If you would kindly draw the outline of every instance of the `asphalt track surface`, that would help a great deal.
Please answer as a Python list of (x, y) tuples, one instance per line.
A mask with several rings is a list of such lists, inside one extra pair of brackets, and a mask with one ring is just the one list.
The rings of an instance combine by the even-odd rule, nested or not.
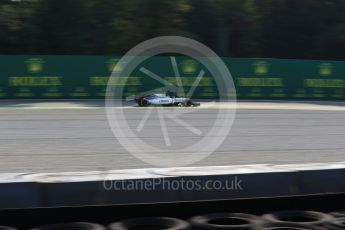
[[(28, 173), (109, 170), (143, 168), (154, 167), (135, 158), (125, 150), (114, 136), (107, 120), (105, 109), (100, 102), (56, 102), (40, 103), (36, 102), (2, 101), (0, 105), (0, 173)], [(345, 104), (311, 102), (289, 103), (285, 102), (269, 103), (255, 103), (239, 102), (237, 111), (232, 130), (222, 145), (211, 155), (193, 166), (247, 165), (252, 164), (294, 164), (336, 162), (345, 161)], [(193, 126), (200, 129), (207, 128), (215, 114), (223, 109), (203, 108), (191, 114), (186, 118)], [(162, 141), (162, 130), (154, 119), (151, 124), (145, 125), (140, 135), (149, 142)], [(178, 145), (184, 145), (183, 141), (191, 137), (191, 132), (186, 131), (182, 135), (180, 130), (176, 130), (173, 124), (168, 122), (167, 126), (171, 135)], [(129, 119), (138, 126), (147, 109), (137, 108), (128, 108), (126, 112)]]

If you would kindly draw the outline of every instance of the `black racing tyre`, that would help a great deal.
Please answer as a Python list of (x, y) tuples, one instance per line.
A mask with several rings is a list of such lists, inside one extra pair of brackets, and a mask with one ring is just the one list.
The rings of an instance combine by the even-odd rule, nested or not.
[(345, 217), (341, 217), (343, 218), (338, 218), (336, 219), (331, 223), (326, 224), (325, 227), (326, 229), (333, 230), (341, 230), (345, 229)]
[(19, 230), (17, 229), (12, 227), (6, 226), (0, 226), (0, 230)]
[(185, 101), (183, 104), (185, 107), (191, 107), (192, 105), (192, 101), (190, 100)]
[(269, 222), (274, 222), (295, 223), (300, 223), (309, 225), (322, 226), (327, 223), (331, 223), (335, 218), (328, 214), (322, 213), (321, 212), (307, 211), (295, 210), (297, 211), (281, 211), (263, 215), (263, 219)]
[(339, 211), (335, 211), (330, 213), (329, 214), (337, 218), (341, 218), (344, 217), (345, 219), (345, 210), (337, 210)]
[(98, 224), (82, 222), (76, 222), (74, 223), (65, 223), (49, 225), (42, 226), (32, 229), (33, 230), (105, 230), (107, 229), (103, 226)]
[(129, 230), (133, 229), (138, 230), (187, 230), (191, 229), (189, 224), (185, 221), (179, 219), (164, 217), (155, 217), (151, 218), (143, 218), (129, 219), (119, 222), (111, 224), (108, 227), (109, 230)]
[(244, 229), (242, 230), (251, 229), (255, 229), (256, 226), (260, 224), (260, 221), (258, 217), (253, 215), (246, 214), (240, 213), (212, 213), (214, 214), (209, 214), (201, 216), (197, 216), (190, 218), (190, 222), (193, 227), (193, 229), (201, 229), (199, 230), (208, 229)]
[(317, 226), (304, 224), (298, 223), (275, 223), (271, 222), (273, 223), (266, 223), (262, 225), (257, 227), (256, 230), (323, 230), (325, 229)]
[(141, 99), (140, 99), (139, 103), (140, 103), (142, 107), (147, 107), (149, 105), (149, 101), (148, 103), (147, 99), (143, 98)]
[(142, 99), (139, 99), (136, 101), (139, 106), (142, 107)]

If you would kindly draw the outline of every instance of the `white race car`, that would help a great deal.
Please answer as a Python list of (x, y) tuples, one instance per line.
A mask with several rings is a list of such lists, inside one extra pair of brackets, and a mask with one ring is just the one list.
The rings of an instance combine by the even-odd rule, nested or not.
[(138, 105), (142, 107), (153, 106), (176, 106), (193, 107), (200, 106), (200, 103), (193, 102), (191, 99), (182, 97), (178, 97), (175, 93), (168, 91), (168, 92), (161, 94), (151, 94), (143, 96), (144, 95), (138, 95), (135, 97), (135, 101)]

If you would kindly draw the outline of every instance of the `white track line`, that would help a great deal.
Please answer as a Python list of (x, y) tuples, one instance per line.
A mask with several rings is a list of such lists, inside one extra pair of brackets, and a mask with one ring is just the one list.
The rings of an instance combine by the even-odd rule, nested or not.
[[(226, 102), (202, 102), (200, 107), (196, 107), (196, 109), (228, 109), (251, 110), (289, 110), (312, 111), (338, 111), (345, 112), (345, 105), (320, 105), (309, 103), (284, 103), (262, 102), (240, 102), (236, 103)], [(69, 105), (52, 105), (52, 103), (40, 103), (38, 104), (29, 104), (21, 106), (0, 106), (0, 110), (103, 110), (106, 108), (102, 106), (88, 106), (71, 104)], [(115, 106), (114, 109), (148, 109), (144, 108), (135, 106)], [(163, 109), (166, 107), (160, 107)], [(182, 111), (185, 108), (181, 108)], [(192, 107), (187, 109), (193, 109)]]
[(30, 182), (53, 183), (61, 182), (64, 183), (70, 182), (93, 181), (116, 180), (146, 179), (153, 178), (161, 178), (187, 176), (202, 176), (225, 175), (237, 175), (246, 174), (267, 173), (290, 172), (318, 170), (345, 169), (345, 162), (333, 163), (320, 163), (298, 164), (279, 165), (265, 164), (242, 165), (224, 166), (189, 167), (171, 168), (150, 168), (136, 169), (120, 170), (98, 171), (71, 172), (51, 173), (34, 173), (30, 174), (20, 173), (8, 173), (0, 174), (0, 183)]

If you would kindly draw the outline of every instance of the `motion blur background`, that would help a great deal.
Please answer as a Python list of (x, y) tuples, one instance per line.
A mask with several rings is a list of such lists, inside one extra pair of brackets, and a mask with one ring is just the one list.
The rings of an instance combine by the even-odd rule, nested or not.
[[(114, 221), (141, 215), (161, 215), (188, 218), (192, 215), (223, 211), (262, 213), (285, 209), (308, 209), (326, 212), (343, 209), (345, 186), (342, 182), (345, 174), (345, 80), (345, 0), (0, 0), (0, 225), (17, 226), (26, 229), (39, 225), (70, 221), (93, 221), (106, 225)], [(236, 117), (231, 132), (221, 146), (209, 157), (195, 164), (197, 168), (152, 170), (152, 166), (132, 156), (115, 137), (109, 125), (104, 107), (104, 102), (109, 76), (124, 67), (117, 63), (125, 53), (139, 43), (159, 36), (182, 36), (194, 39), (208, 46), (220, 56), (230, 71), (236, 88), (237, 106)], [(135, 190), (106, 191), (102, 180), (127, 181), (131, 178), (184, 177), (227, 180), (228, 175), (244, 176), (244, 191), (208, 190), (193, 191)], [(200, 109), (191, 114), (186, 114), (185, 120), (200, 130), (214, 129), (214, 119), (228, 108), (221, 103), (216, 104), (216, 109), (207, 107), (208, 101), (219, 98), (218, 90), (210, 71), (205, 70), (205, 75), (199, 83), (191, 99), (202, 100)], [(119, 98), (161, 88), (163, 84), (137, 70), (127, 78), (121, 78), (114, 84), (125, 88)], [(192, 57), (177, 55), (176, 60), (185, 92), (189, 92), (203, 66)], [(173, 84), (177, 83), (169, 56), (154, 56), (144, 61), (142, 66)], [(160, 145), (164, 134), (155, 116), (151, 116), (139, 138)], [(195, 140), (192, 133), (179, 131), (173, 120), (167, 123), (170, 137), (175, 138), (178, 147), (189, 145), (188, 138)], [(120, 204), (177, 202), (188, 201), (188, 206), (158, 206), (151, 213), (147, 207), (110, 207), (109, 205)], [(133, 127), (140, 123), (148, 108), (140, 108), (130, 105), (127, 117)], [(21, 208), (86, 206), (106, 205), (110, 208), (74, 210), (69, 208), (20, 212)], [(269, 197), (301, 197), (297, 200), (266, 201)], [(203, 207), (189, 201), (214, 200), (214, 206), (205, 203)], [(142, 147), (143, 154), (150, 154), (150, 149)], [(224, 203), (222, 200), (240, 199), (232, 203)], [(200, 210), (192, 214), (188, 212), (196, 207)], [(220, 174), (213, 166), (222, 166)], [(317, 194), (318, 198), (302, 197)], [(266, 199), (252, 203), (258, 197)], [(323, 200), (327, 200), (327, 205), (322, 206)], [(14, 212), (1, 211), (11, 208)]]
[(326, 59), (339, 60), (345, 58), (345, 1), (341, 0), (190, 0), (113, 0), (0, 0), (0, 54), (33, 54), (37, 55), (56, 54), (105, 55), (121, 55), (140, 42), (153, 37), (165, 35), (177, 35), (189, 37), (198, 40), (213, 49), (221, 56), (241, 57), (319, 59)]

